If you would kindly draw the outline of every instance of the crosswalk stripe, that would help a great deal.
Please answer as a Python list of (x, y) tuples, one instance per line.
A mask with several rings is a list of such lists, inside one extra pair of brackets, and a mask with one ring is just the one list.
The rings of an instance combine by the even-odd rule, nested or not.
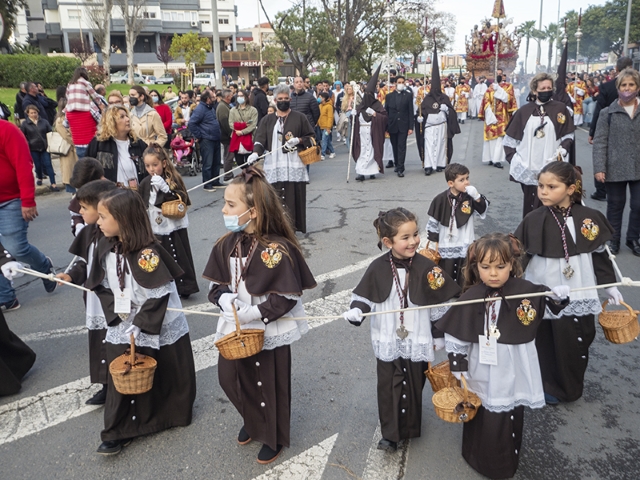
[(410, 440), (406, 440), (398, 444), (398, 450), (394, 453), (390, 453), (377, 449), (378, 442), (382, 437), (380, 425), (378, 424), (370, 447), (364, 472), (362, 478), (364, 480), (398, 480), (404, 477), (405, 467), (407, 463)]

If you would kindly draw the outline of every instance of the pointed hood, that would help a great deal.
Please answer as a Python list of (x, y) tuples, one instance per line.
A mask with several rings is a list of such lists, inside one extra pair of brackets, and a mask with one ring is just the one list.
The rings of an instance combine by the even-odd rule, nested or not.
[[(435, 95), (439, 96), (442, 92), (442, 88), (439, 67), (439, 61), (437, 53), (437, 46), (434, 40), (434, 48), (432, 60), (432, 69), (431, 82), (430, 95)], [(434, 39), (435, 41), (435, 34)]]
[(372, 108), (375, 112), (380, 112), (384, 111), (384, 108), (379, 100), (377, 100), (376, 93), (376, 88), (378, 81), (379, 74), (381, 69), (381, 63), (378, 67), (366, 86), (363, 98), (357, 110), (359, 115), (361, 114), (366, 122), (370, 122), (372, 117), (366, 113), (367, 108)]
[(564, 46), (562, 55), (558, 66), (557, 77), (555, 84), (555, 92), (553, 96), (554, 100), (564, 103), (573, 111), (573, 104), (566, 90), (566, 77), (568, 57), (568, 41)]
[(470, 85), (473, 90), (478, 83), (478, 82), (475, 76), (475, 71), (476, 70), (472, 69), (472, 76), (471, 80)]
[(375, 95), (380, 71), (381, 69), (381, 62), (378, 66), (378, 67), (369, 81), (366, 86), (365, 91), (365, 92), (369, 92)]

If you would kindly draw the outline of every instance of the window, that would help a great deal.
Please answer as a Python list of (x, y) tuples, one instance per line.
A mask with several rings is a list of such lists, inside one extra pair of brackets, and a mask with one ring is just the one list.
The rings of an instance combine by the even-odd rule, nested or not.
[(68, 14), (69, 20), (79, 20), (81, 15), (81, 13), (79, 9), (75, 9), (71, 10), (72, 9), (68, 10)]
[(171, 21), (171, 14), (172, 13), (164, 11), (166, 12), (162, 12), (162, 20), (167, 22)]
[(177, 12), (177, 21), (185, 21), (185, 16), (184, 12)]
[(156, 17), (156, 13), (154, 12), (143, 12), (143, 18), (150, 19), (155, 19)]
[(229, 24), (229, 19), (225, 17), (219, 17), (218, 21), (220, 25), (221, 24)]
[(200, 14), (199, 19), (201, 24), (210, 24), (210, 15), (202, 14)]

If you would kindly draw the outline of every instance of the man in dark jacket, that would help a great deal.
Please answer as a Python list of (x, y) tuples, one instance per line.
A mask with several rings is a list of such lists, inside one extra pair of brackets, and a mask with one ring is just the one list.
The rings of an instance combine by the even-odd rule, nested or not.
[[(199, 143), (202, 160), (202, 177), (204, 183), (220, 175), (220, 143), (221, 133), (220, 126), (213, 107), (214, 101), (211, 91), (207, 90), (202, 93), (200, 102), (193, 112), (189, 121), (189, 129)], [(219, 179), (214, 182), (211, 182), (204, 186), (205, 191), (214, 191), (216, 186), (223, 186)]]
[[(617, 62), (615, 70), (611, 73), (613, 78), (609, 81), (601, 84), (599, 87), (599, 94), (595, 97), (596, 104), (592, 120), (590, 126), (588, 141), (592, 145), (599, 116), (601, 110), (611, 105), (618, 97), (618, 93), (615, 85), (617, 74), (628, 67), (632, 67), (632, 60), (628, 57), (620, 57)], [(606, 190), (604, 182), (600, 182), (594, 179), (594, 183), (596, 190), (591, 196), (592, 199), (606, 201)]]
[(39, 113), (39, 117), (43, 119), (48, 120), (48, 116), (45, 103), (44, 103), (35, 83), (29, 81), (26, 86), (27, 94), (24, 96), (22, 104), (22, 111), (24, 112), (28, 105), (33, 105), (38, 109)]
[(16, 95), (16, 101), (14, 105), (14, 117), (18, 119), (20, 123), (25, 120), (25, 114), (22, 105), (24, 98), (27, 94), (26, 85), (27, 87), (27, 82), (21, 82), (19, 86), (20, 90)]
[(258, 113), (258, 125), (262, 118), (267, 115), (269, 103), (267, 97), (267, 93), (269, 89), (269, 79), (266, 77), (261, 77), (258, 81), (258, 87), (254, 88), (252, 92), (252, 105), (257, 109)]
[(317, 100), (312, 93), (306, 91), (303, 78), (301, 77), (294, 77), (294, 91), (291, 95), (291, 102), (290, 106), (291, 110), (296, 111), (305, 115), (309, 121), (310, 124), (314, 129), (320, 116), (320, 112)]
[[(222, 89), (220, 100), (217, 104), (215, 111), (221, 132), (220, 141), (223, 153), (222, 153), (224, 172), (227, 173), (232, 167), (234, 159), (234, 153), (229, 154), (229, 148), (232, 132), (229, 122), (229, 115), (232, 99), (234, 92), (230, 89)], [(229, 181), (233, 179), (233, 173), (224, 176), (224, 180)]]
[(408, 136), (412, 134), (413, 118), (413, 96), (412, 92), (406, 90), (405, 79), (403, 76), (396, 76), (396, 89), (387, 95), (385, 103), (385, 108), (388, 114), (388, 125), (387, 130), (389, 133), (393, 151), (394, 162), (389, 161), (387, 168), (395, 167), (394, 170), (398, 175), (398, 177), (404, 177), (404, 166), (406, 154), (406, 145)]

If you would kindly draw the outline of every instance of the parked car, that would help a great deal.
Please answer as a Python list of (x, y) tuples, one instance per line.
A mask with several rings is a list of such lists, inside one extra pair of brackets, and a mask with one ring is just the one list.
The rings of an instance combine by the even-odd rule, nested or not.
[(158, 78), (156, 78), (155, 83), (158, 84), (165, 84), (170, 85), (174, 83), (174, 78), (171, 74), (166, 73), (165, 74)]
[[(117, 83), (124, 84), (128, 83), (128, 73), (123, 71), (114, 73), (110, 77), (110, 83)], [(143, 84), (145, 80), (143, 76), (137, 73), (134, 73), (134, 83)]]
[(215, 84), (216, 77), (214, 73), (199, 73), (195, 75), (193, 81), (192, 86), (211, 86)]
[(156, 77), (152, 75), (147, 75), (142, 77), (144, 77), (144, 83), (147, 84), (156, 84), (157, 82)]
[(165, 104), (169, 106), (174, 114), (177, 107), (179, 101), (179, 97), (175, 97), (166, 101), (165, 100)]

